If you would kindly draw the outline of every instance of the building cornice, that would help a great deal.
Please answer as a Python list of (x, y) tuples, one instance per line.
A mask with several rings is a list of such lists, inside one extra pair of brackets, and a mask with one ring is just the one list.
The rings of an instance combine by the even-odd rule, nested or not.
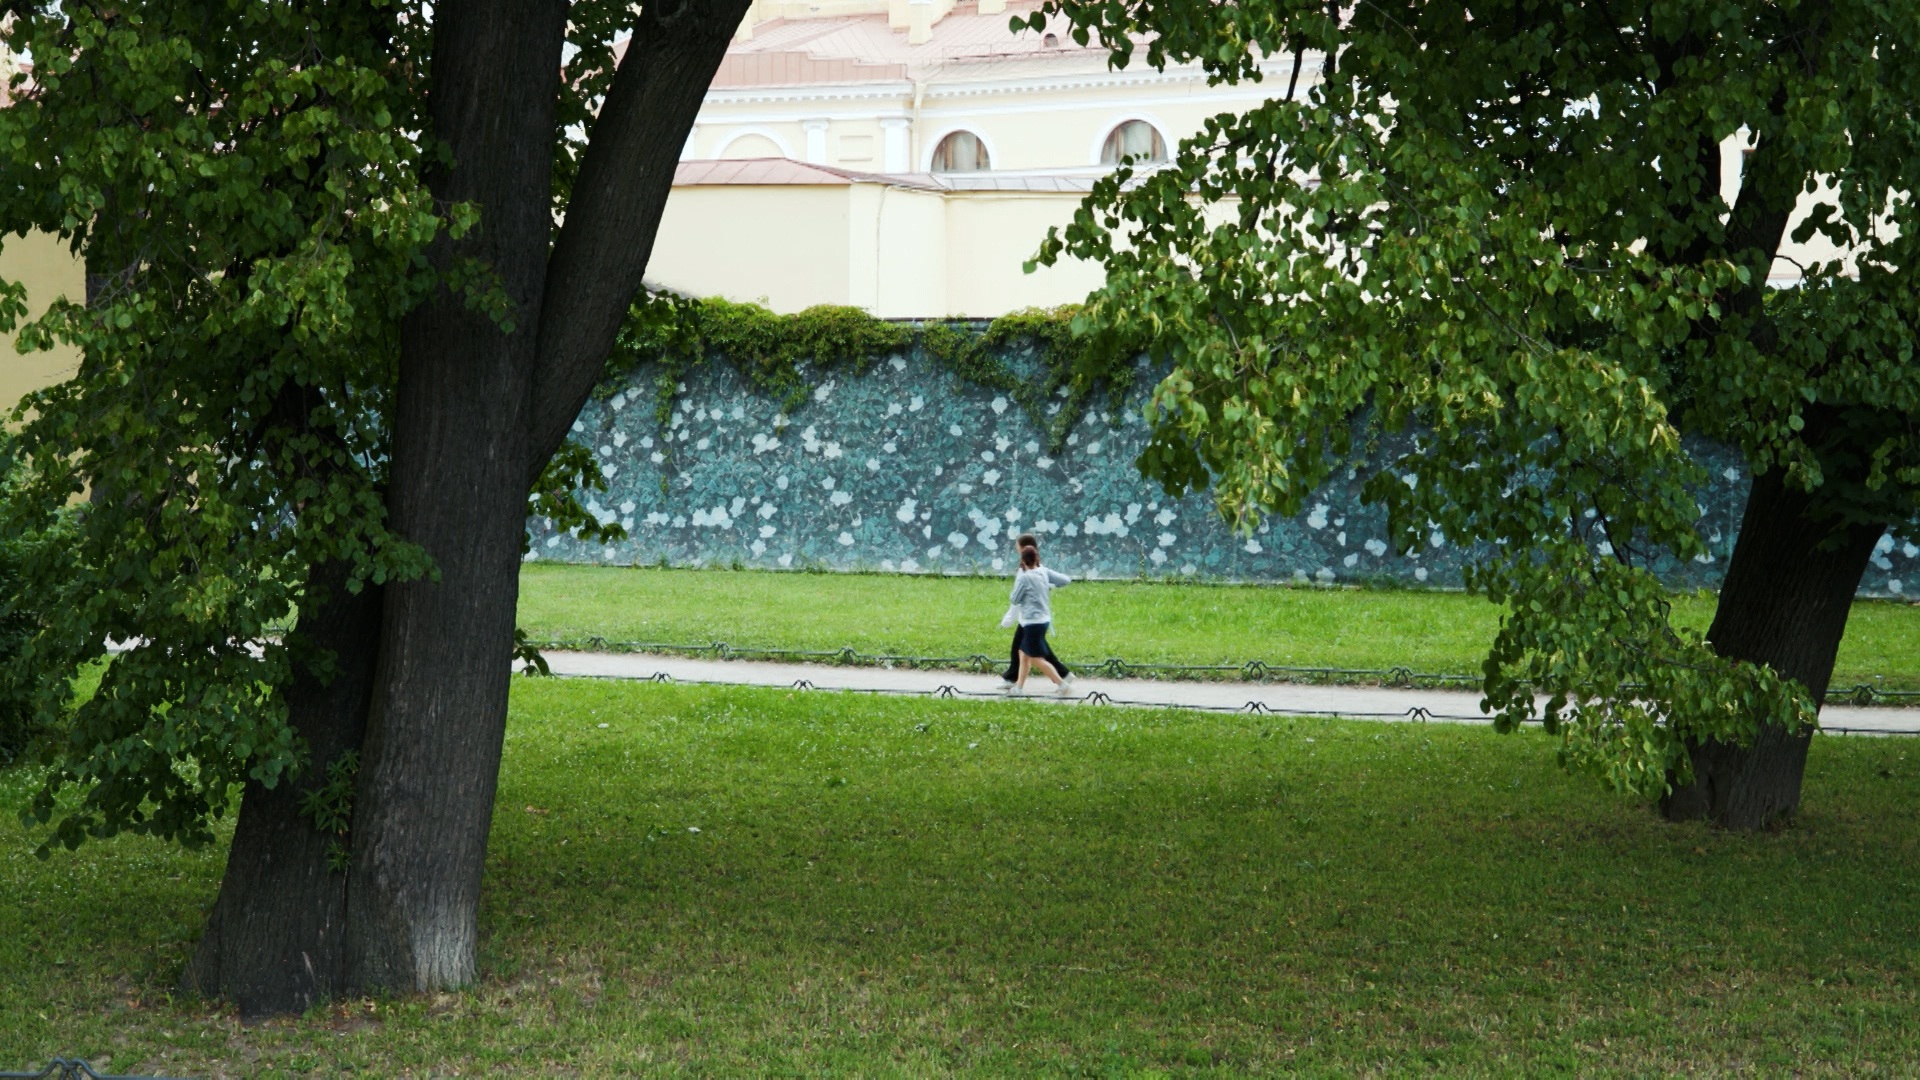
[[(1085, 71), (1052, 75), (1025, 75), (947, 83), (932, 81), (921, 83), (923, 100), (1001, 96), (1039, 92), (1066, 93), (1152, 86), (1205, 84), (1208, 76), (1203, 68), (1192, 64), (1163, 71)], [(894, 80), (885, 82), (713, 89), (705, 96), (703, 107), (729, 107), (752, 104), (870, 101), (909, 98), (914, 94), (915, 82)], [(1260, 66), (1264, 76), (1285, 78), (1291, 74), (1291, 59), (1263, 62)], [(1316, 56), (1303, 65), (1302, 77), (1316, 81), (1321, 71), (1320, 58)], [(1226, 93), (1232, 96), (1253, 96), (1259, 92), (1229, 88)]]
[[(1071, 92), (1146, 86), (1205, 84), (1209, 75), (1199, 65), (1184, 65), (1163, 71), (1151, 70), (1081, 72), (1049, 76), (975, 80), (949, 83), (928, 82), (924, 92), (925, 99), (1002, 95), (1038, 91)], [(1291, 74), (1291, 59), (1283, 63), (1267, 62), (1260, 65), (1263, 76)], [(1320, 71), (1319, 57), (1314, 57), (1311, 63), (1303, 64), (1302, 76), (1318, 78)], [(1258, 91), (1229, 86), (1224, 89), (1226, 95), (1267, 95)], [(1241, 84), (1246, 87), (1265, 86), (1265, 81), (1259, 84)]]
[[(918, 116), (925, 123), (943, 123), (964, 118), (1039, 113), (1070, 113), (1099, 108), (1117, 117), (1143, 109), (1175, 107), (1202, 101), (1217, 109), (1248, 105), (1264, 100), (1267, 95), (1258, 88), (1242, 90), (1223, 88), (1202, 99), (1189, 94), (1128, 97), (1106, 101), (1080, 102), (1069, 100), (1003, 101), (970, 105), (960, 100), (924, 107)], [(859, 122), (910, 116), (911, 95), (901, 95), (896, 101), (870, 104), (863, 108), (829, 107), (791, 112), (764, 111), (705, 114), (700, 121), (702, 129), (718, 129), (737, 125), (798, 123), (804, 119)]]
[(702, 107), (842, 101), (870, 101), (907, 98), (913, 93), (913, 83), (905, 81), (809, 86), (778, 86), (709, 90)]
[(1205, 81), (1205, 72), (1198, 68), (1181, 68), (1168, 71), (1078, 72), (1070, 74), (975, 80), (963, 82), (928, 82), (923, 95), (926, 99), (978, 97), (1040, 92), (1069, 92), (1116, 89), (1152, 85), (1184, 85)]

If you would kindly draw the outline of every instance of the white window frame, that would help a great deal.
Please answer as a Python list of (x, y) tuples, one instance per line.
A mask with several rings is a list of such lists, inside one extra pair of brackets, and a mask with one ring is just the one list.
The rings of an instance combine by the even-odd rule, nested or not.
[[(926, 143), (921, 171), (929, 174), (933, 173), (933, 159), (940, 145), (952, 134), (963, 132), (973, 135), (984, 147), (989, 158), (990, 166), (989, 172), (1002, 170), (1002, 162), (998, 151), (990, 139), (976, 127), (965, 124), (954, 124), (939, 130), (937, 134)], [(942, 174), (945, 175), (980, 175), (977, 173)]]
[(1169, 136), (1167, 127), (1154, 117), (1143, 113), (1129, 113), (1117, 117), (1100, 129), (1091, 146), (1088, 159), (1089, 164), (1109, 168), (1115, 167), (1102, 161), (1102, 151), (1107, 140), (1123, 125), (1136, 121), (1147, 124), (1158, 134), (1168, 153), (1170, 162), (1177, 151), (1177, 141)]

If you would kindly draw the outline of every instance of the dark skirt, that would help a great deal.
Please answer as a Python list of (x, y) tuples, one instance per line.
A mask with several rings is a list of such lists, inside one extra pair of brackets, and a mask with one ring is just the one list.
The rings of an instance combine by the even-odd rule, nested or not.
[(1019, 627), (1015, 639), (1015, 648), (1030, 657), (1046, 658), (1049, 654), (1046, 638), (1050, 623), (1024, 624)]
[[(1021, 635), (1017, 628), (1010, 649), (1009, 666), (1003, 674), (1003, 680), (1010, 683), (1017, 681), (1019, 665)], [(1053, 652), (1049, 643), (1043, 642), (1043, 652), (1036, 654), (1030, 654), (1051, 664), (1062, 677), (1069, 675), (1069, 668)]]

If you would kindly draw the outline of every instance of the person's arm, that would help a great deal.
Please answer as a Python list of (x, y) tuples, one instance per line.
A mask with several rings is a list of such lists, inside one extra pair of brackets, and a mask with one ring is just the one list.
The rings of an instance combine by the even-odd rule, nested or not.
[(1049, 568), (1043, 568), (1050, 586), (1056, 588), (1071, 584), (1072, 578)]
[(1021, 605), (1023, 598), (1032, 588), (1032, 584), (1025, 574), (1017, 574), (1013, 588), (1010, 595), (1010, 604), (1017, 606)]

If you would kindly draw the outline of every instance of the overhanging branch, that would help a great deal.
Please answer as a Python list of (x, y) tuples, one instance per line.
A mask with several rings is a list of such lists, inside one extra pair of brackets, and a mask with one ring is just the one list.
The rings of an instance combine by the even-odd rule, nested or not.
[(592, 134), (566, 216), (548, 264), (538, 338), (526, 468), (530, 485), (561, 441), (597, 381), (634, 296), (639, 292), (685, 137), (704, 100), (706, 90), (747, 7), (749, 0), (686, 0), (664, 13), (649, 6), (642, 10)]

